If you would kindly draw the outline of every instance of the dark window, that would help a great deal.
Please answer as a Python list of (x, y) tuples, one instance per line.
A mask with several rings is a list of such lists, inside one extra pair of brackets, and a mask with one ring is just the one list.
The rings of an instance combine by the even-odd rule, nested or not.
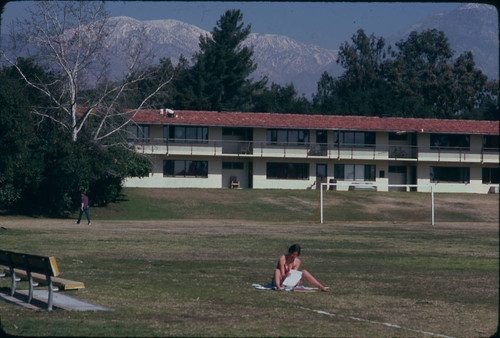
[(164, 160), (163, 172), (164, 176), (179, 177), (201, 177), (205, 178), (208, 177), (208, 161), (202, 161), (180, 160)]
[(430, 140), (431, 148), (470, 148), (470, 135), (446, 134), (430, 134)]
[(485, 150), (493, 150), (498, 151), (498, 150), (500, 147), (499, 143), (500, 137), (497, 135), (483, 135), (483, 146)]
[(297, 130), (275, 129), (267, 129), (267, 144), (294, 145), (300, 145), (309, 143), (309, 130)]
[(402, 141), (406, 141), (408, 137), (408, 134), (406, 132), (403, 132), (399, 133), (389, 133), (389, 140)]
[(129, 125), (128, 130), (129, 137), (129, 141), (144, 142), (149, 142), (150, 134), (150, 126), (148, 125)]
[(344, 180), (344, 165), (342, 164), (335, 164), (334, 167), (334, 175), (337, 180)]
[(407, 172), (407, 167), (403, 166), (389, 166), (389, 173), (397, 173), (406, 174)]
[(248, 140), (252, 140), (253, 130), (250, 128), (223, 128), (221, 133), (225, 136), (236, 136), (240, 138), (241, 139)]
[(316, 133), (316, 143), (320, 143), (325, 144), (328, 142), (328, 132), (325, 130), (317, 130)]
[(364, 180), (367, 181), (375, 181), (376, 172), (376, 168), (375, 165), (365, 165), (364, 168)]
[[(202, 143), (208, 142), (208, 128), (206, 127), (177, 126), (170, 126), (169, 130), (169, 134), (170, 138), (177, 142), (204, 142)], [(164, 133), (165, 136), (165, 130)]]
[(357, 147), (374, 147), (376, 142), (376, 136), (375, 132), (334, 132), (334, 144), (342, 146)]
[(267, 167), (266, 174), (268, 179), (309, 179), (309, 164), (305, 163), (267, 163)]
[(482, 183), (487, 184), (499, 184), (500, 182), (500, 168), (496, 167), (498, 168), (482, 168)]
[(466, 183), (469, 183), (470, 179), (470, 168), (466, 167), (434, 167), (430, 166), (430, 181), (435, 183), (440, 182)]
[(348, 164), (334, 164), (334, 175), (337, 180), (354, 180), (371, 181), (375, 181), (376, 177), (376, 165)]
[(244, 130), (240, 128), (223, 128), (222, 133), (225, 136), (244, 136)]
[(242, 162), (223, 162), (222, 165), (222, 169), (234, 169), (243, 170), (244, 168), (244, 163)]

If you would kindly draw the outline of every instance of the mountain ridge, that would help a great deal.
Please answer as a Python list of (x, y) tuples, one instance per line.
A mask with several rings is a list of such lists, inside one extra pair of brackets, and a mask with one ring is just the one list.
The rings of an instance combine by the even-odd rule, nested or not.
[[(259, 33), (250, 33), (249, 37), (244, 41), (242, 45), (252, 47), (254, 51), (254, 59), (257, 64), (257, 70), (251, 75), (255, 79), (266, 76), (273, 82), (283, 85), (293, 84), (299, 95), (309, 96), (316, 91), (316, 87), (322, 73), (326, 71), (333, 76), (339, 76), (343, 70), (336, 62), (339, 51), (323, 48), (313, 44), (304, 43), (283, 35)], [(496, 8), (490, 5), (472, 3), (463, 5), (454, 10), (432, 15), (388, 37), (384, 37), (387, 43), (392, 45), (399, 40), (404, 39), (413, 31), (421, 32), (428, 29), (436, 29), (444, 31), (453, 50), (455, 58), (465, 51), (469, 50), (473, 52), (476, 67), (480, 68), (489, 78), (498, 80), (499, 76), (498, 61), (498, 24)], [(157, 36), (163, 37), (164, 41), (157, 44), (155, 51), (161, 57), (170, 58), (175, 65), (181, 54), (190, 59), (198, 50), (199, 36), (212, 34), (193, 25), (172, 19), (143, 21), (133, 19), (136, 23), (154, 26), (149, 32), (155, 31)], [(156, 40), (150, 37), (151, 42)]]
[[(327, 49), (313, 44), (308, 44), (283, 35), (259, 33), (251, 33), (242, 45), (252, 47), (254, 52), (253, 58), (258, 67), (251, 77), (256, 80), (266, 75), (270, 81), (283, 86), (293, 84), (300, 96), (310, 97), (315, 92), (322, 73), (326, 71), (334, 77), (341, 75), (343, 69), (337, 64), (338, 50)], [(411, 31), (421, 32), (428, 29), (444, 30), (456, 59), (463, 51), (472, 50), (477, 67), (490, 79), (499, 79), (498, 27), (498, 15), (495, 6), (480, 4), (465, 4), (454, 10), (429, 16), (423, 20), (384, 38), (388, 46), (405, 39)], [(107, 42), (110, 55), (112, 55), (112, 77), (117, 80), (123, 76), (127, 59), (126, 55), (119, 46), (121, 42), (123, 45), (130, 36), (139, 36), (138, 31), (143, 31), (140, 42), (146, 47), (151, 48), (156, 57), (150, 60), (151, 65), (157, 64), (161, 58), (170, 59), (175, 66), (181, 54), (190, 60), (199, 49), (199, 37), (212, 34), (196, 26), (174, 19), (152, 20), (144, 21), (122, 16), (108, 18), (111, 25), (115, 27)], [(372, 35), (371, 31), (365, 34)], [(2, 44), (5, 39), (2, 35)]]

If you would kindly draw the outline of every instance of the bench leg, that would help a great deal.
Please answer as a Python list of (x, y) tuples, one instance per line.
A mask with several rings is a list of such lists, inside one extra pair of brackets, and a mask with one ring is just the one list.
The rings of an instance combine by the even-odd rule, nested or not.
[(32, 303), (31, 302), (33, 298), (33, 291), (34, 293), (33, 285), (33, 279), (29, 270), (26, 272), (28, 273), (29, 289), (28, 303)]
[(50, 275), (48, 275), (47, 278), (49, 291), (48, 298), (48, 304), (47, 308), (48, 310), (52, 310), (53, 308), (53, 284)]
[(12, 277), (11, 292), (11, 296), (15, 296), (14, 295), (16, 291), (16, 275), (14, 270), (15, 269), (11, 267), (10, 269), (11, 279)]

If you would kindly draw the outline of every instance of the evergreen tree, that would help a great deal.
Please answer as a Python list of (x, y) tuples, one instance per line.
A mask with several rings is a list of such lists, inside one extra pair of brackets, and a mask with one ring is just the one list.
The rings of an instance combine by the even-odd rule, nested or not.
[(344, 73), (336, 80), (325, 72), (318, 83), (318, 91), (313, 97), (313, 104), (316, 111), (324, 114), (393, 116), (429, 118), (461, 118), (492, 119), (494, 109), (498, 107), (498, 83), (491, 83), (487, 86), (487, 78), (475, 65), (472, 53), (466, 52), (452, 62), (453, 52), (444, 33), (434, 29), (420, 33), (412, 32), (407, 39), (397, 42), (394, 49), (390, 45), (386, 50), (383, 38), (368, 37), (361, 29), (352, 37), (352, 44), (345, 42), (340, 48), (338, 61), (345, 69)]
[(316, 94), (313, 94), (313, 105), (314, 111), (324, 115), (328, 115), (333, 114), (332, 110), (336, 107), (335, 90), (335, 79), (331, 76), (325, 71), (321, 76), (320, 80), (317, 84), (317, 90)]
[[(45, 96), (41, 95), (39, 91), (26, 86), (16, 67), (3, 67), (0, 72), (0, 105), (2, 109), (0, 116), (0, 210), (33, 215), (38, 214), (56, 216), (63, 216), (78, 208), (80, 202), (79, 195), (80, 190), (87, 190), (92, 203), (98, 206), (116, 200), (119, 196), (123, 179), (130, 176), (144, 176), (150, 172), (150, 162), (136, 153), (120, 146), (103, 147), (92, 140), (91, 132), (83, 128), (78, 141), (74, 143), (69, 133), (63, 133), (57, 123), (49, 119), (41, 119), (29, 113), (33, 107), (50, 107)], [(58, 80), (45, 72), (30, 60), (19, 59), (18, 64), (26, 75), (43, 79)], [(97, 122), (90, 120), (89, 125)]]
[(434, 29), (420, 33), (412, 32), (406, 40), (401, 40), (395, 44), (398, 50), (393, 52), (394, 61), (387, 65), (387, 72), (390, 85), (395, 94), (395, 101), (406, 117), (430, 117), (443, 118), (448, 116), (451, 109), (450, 105), (453, 100), (453, 75), (452, 68), (447, 62), (454, 56), (447, 39), (443, 33)]
[(476, 68), (472, 53), (470, 52), (465, 52), (455, 60), (453, 68), (453, 82), (455, 86), (454, 95), (454, 99), (452, 110), (449, 114), (458, 114), (459, 116), (466, 117), (466, 115), (481, 117), (479, 113), (476, 114), (476, 110), (482, 103), (488, 94), (488, 90), (486, 88), (487, 78), (480, 70)]
[(338, 79), (334, 79), (325, 72), (318, 83), (318, 91), (313, 97), (315, 109), (324, 114), (377, 116), (386, 114), (388, 90), (383, 73), (383, 66), (386, 55), (385, 42), (383, 38), (377, 38), (372, 34), (369, 38), (361, 28), (351, 39), (352, 44), (347, 42), (341, 44), (337, 61), (345, 70)]
[[(40, 100), (35, 93), (31, 92), (21, 82), (17, 72), (14, 68), (3, 67), (0, 72), (0, 105), (1, 109), (0, 120), (0, 210), (6, 210), (18, 203), (24, 190), (35, 185), (40, 174), (38, 166), (32, 166), (33, 154), (31, 150), (35, 135), (30, 114), (30, 103)], [(28, 73), (40, 72), (31, 62), (23, 62), (22, 68)]]
[(250, 33), (250, 25), (243, 28), (242, 15), (239, 10), (228, 10), (221, 16), (212, 32), (212, 36), (202, 36), (199, 41), (200, 51), (193, 56), (194, 65), (189, 72), (188, 87), (193, 98), (190, 104), (192, 109), (213, 110), (243, 110), (249, 108), (252, 93), (264, 86), (265, 80), (254, 82), (247, 77), (258, 67), (252, 60), (253, 52), (251, 48), (241, 45)]
[(273, 82), (270, 88), (265, 88), (254, 95), (254, 104), (253, 111), (258, 112), (280, 113), (303, 114), (307, 114), (312, 112), (312, 104), (304, 97), (297, 97), (297, 92), (292, 83), (283, 87)]

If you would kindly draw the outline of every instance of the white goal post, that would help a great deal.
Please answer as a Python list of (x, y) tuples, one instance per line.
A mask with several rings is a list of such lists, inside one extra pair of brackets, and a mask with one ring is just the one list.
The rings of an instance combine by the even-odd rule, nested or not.
[[(409, 187), (410, 188), (420, 188), (418, 187), (427, 188), (430, 190), (431, 198), (431, 225), (435, 225), (435, 219), (434, 212), (435, 214), (434, 199), (434, 190), (432, 185), (427, 185), (405, 184), (386, 184), (368, 183), (365, 184), (359, 186), (366, 188), (373, 187), (387, 187), (388, 189), (393, 187), (396, 188), (406, 188), (407, 191)], [(354, 182), (337, 182), (335, 183), (321, 183), (320, 192), (320, 214), (321, 224), (325, 223), (324, 222), (324, 191), (329, 189), (330, 186), (336, 186), (334, 187), (345, 186), (349, 187), (354, 185)]]

